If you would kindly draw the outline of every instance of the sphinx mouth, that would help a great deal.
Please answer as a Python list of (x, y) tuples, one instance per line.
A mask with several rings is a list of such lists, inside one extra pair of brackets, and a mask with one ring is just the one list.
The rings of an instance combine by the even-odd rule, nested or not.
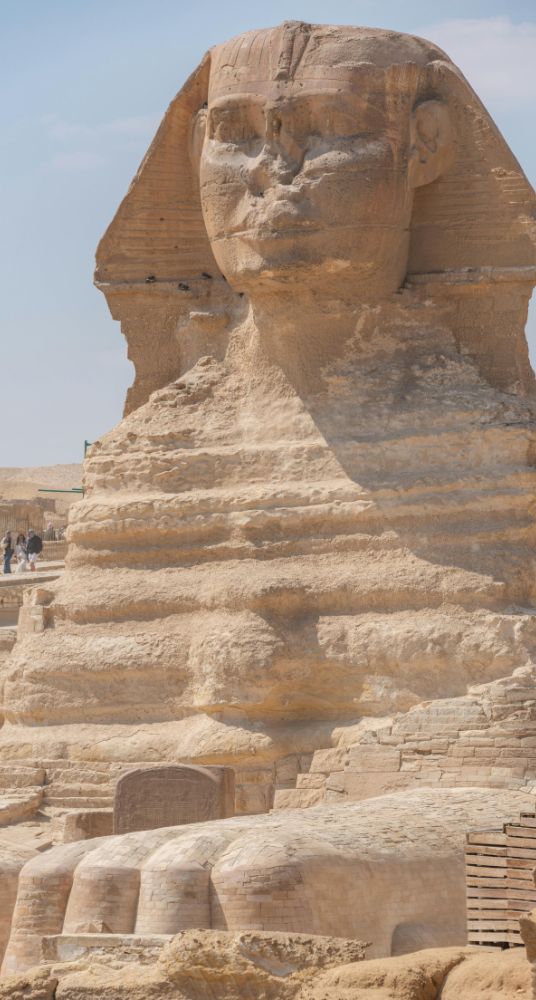
[(279, 201), (267, 206), (265, 211), (255, 214), (254, 222), (249, 225), (247, 217), (243, 220), (242, 224), (230, 229), (226, 232), (225, 237), (238, 237), (273, 238), (274, 236), (317, 231), (326, 227), (318, 225), (318, 221), (307, 217), (302, 206), (298, 207), (295, 203)]
[[(343, 225), (339, 223), (334, 224), (324, 221), (320, 223), (316, 220), (309, 220), (303, 219), (297, 220), (295, 216), (284, 220), (273, 220), (269, 217), (260, 220), (256, 219), (255, 225), (239, 227), (227, 230), (220, 235), (211, 237), (211, 242), (224, 242), (234, 238), (259, 241), (282, 239), (319, 234), (327, 234), (335, 231), (362, 230), (362, 225), (358, 219)], [(389, 227), (373, 227), (377, 228), (391, 228)]]
[(220, 236), (214, 238), (214, 242), (224, 242), (232, 238), (249, 239), (257, 241), (288, 238), (294, 236), (310, 235), (328, 230), (330, 226), (321, 226), (301, 223), (290, 225), (280, 225), (274, 226), (269, 223), (255, 225), (255, 227), (231, 230)]

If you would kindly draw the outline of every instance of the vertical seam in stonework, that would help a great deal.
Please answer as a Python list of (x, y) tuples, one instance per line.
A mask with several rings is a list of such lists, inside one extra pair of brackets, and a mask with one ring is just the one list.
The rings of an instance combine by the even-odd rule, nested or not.
[[(304, 26), (296, 32), (294, 37), (292, 54), (291, 71), (290, 75), (294, 79), (307, 50), (311, 35), (308, 26)], [(297, 41), (301, 42), (301, 49), (296, 56)]]

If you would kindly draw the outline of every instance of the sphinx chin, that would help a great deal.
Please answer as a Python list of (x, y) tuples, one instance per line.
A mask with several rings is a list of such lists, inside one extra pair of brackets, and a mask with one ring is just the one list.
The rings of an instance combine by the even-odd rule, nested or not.
[[(226, 241), (224, 252), (218, 254), (220, 265), (230, 285), (239, 292), (247, 292), (253, 302), (269, 287), (299, 290), (299, 295), (304, 298), (311, 294), (320, 301), (323, 295), (329, 299), (336, 293), (349, 302), (353, 298), (356, 309), (361, 303), (387, 296), (399, 288), (405, 273), (405, 260), (399, 264), (394, 253), (389, 268), (379, 268), (377, 263), (364, 261), (361, 253), (359, 261), (348, 252), (351, 248), (336, 245), (331, 249), (324, 233), (317, 231), (296, 236), (287, 231), (251, 235)], [(294, 297), (294, 303), (283, 301), (279, 304), (290, 316), (297, 301)]]

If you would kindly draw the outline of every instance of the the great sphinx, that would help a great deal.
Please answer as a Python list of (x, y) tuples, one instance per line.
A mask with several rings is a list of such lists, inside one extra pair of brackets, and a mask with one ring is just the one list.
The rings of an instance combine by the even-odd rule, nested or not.
[(276, 29), (248, 33), (211, 50), (173, 101), (119, 211), (98, 248), (96, 277), (127, 338), (136, 373), (123, 421), (91, 449), (85, 468), (85, 496), (70, 519), (68, 567), (62, 582), (26, 611), (5, 686), (5, 720), (0, 745), (3, 756), (41, 753), (132, 760), (191, 758), (251, 762), (329, 746), (332, 725), (405, 710), (426, 699), (464, 695), (468, 685), (503, 677), (530, 661), (534, 574), (531, 477), (535, 457), (532, 424), (534, 383), (523, 331), (535, 275), (534, 192), (475, 94), (445, 54), (427, 41), (391, 32), (287, 23)]
[[(382, 837), (405, 857), (385, 817), (393, 809), (402, 836), (410, 815), (428, 816), (427, 861), (436, 853), (442, 819), (465, 830), (471, 816), (508, 815), (490, 791), (457, 796), (456, 785), (502, 786), (518, 810), (536, 778), (536, 727), (534, 689), (534, 381), (523, 331), (535, 274), (535, 194), (475, 93), (445, 54), (431, 43), (392, 32), (291, 23), (239, 37), (210, 51), (173, 102), (97, 253), (97, 281), (125, 334), (137, 373), (121, 424), (92, 447), (85, 466), (85, 497), (70, 516), (68, 567), (58, 586), (36, 591), (21, 613), (19, 636), (5, 682), (0, 758), (95, 762), (193, 761), (234, 765), (244, 813), (270, 808), (273, 783), (288, 784), (316, 750), (330, 759), (308, 778), (315, 796), (358, 798), (424, 784), (438, 789), (378, 804)], [(33, 861), (14, 919), (9, 963), (35, 961), (43, 913), (29, 931), (26, 891), (37, 900), (48, 889), (57, 928), (173, 931), (182, 926), (241, 926), (250, 888), (271, 864), (267, 893), (289, 900), (288, 929), (322, 929), (330, 897), (353, 884), (342, 924), (329, 925), (329, 933), (362, 933), (351, 921), (361, 892), (354, 846), (374, 825), (374, 804), (285, 821), (236, 818), (194, 832), (154, 831), (99, 845), (72, 844), (59, 859)], [(449, 943), (463, 922), (463, 884), (443, 900), (437, 941)], [(420, 918), (404, 910), (403, 927), (422, 926), (438, 906), (432, 864)], [(304, 912), (294, 879), (300, 859), (320, 878)], [(320, 786), (349, 745), (354, 782)], [(406, 875), (417, 880), (425, 862), (410, 847)], [(263, 770), (272, 775), (265, 798), (248, 797)], [(167, 915), (161, 922), (151, 900), (155, 880)], [(248, 918), (251, 925), (283, 919), (277, 910)], [(392, 929), (378, 924), (379, 948), (388, 950)], [(442, 917), (456, 910), (456, 931)]]

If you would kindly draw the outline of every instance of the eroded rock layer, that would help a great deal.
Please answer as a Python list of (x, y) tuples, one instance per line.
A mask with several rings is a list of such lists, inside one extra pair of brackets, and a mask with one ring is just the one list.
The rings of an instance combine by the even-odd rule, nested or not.
[[(204, 358), (181, 379), (160, 391), (94, 447), (86, 465), (86, 499), (72, 512), (67, 569), (58, 586), (40, 598), (41, 629), (24, 634), (12, 656), (5, 686), (6, 719), (2, 743), (18, 754), (74, 737), (64, 726), (81, 725), (76, 741), (95, 747), (117, 724), (126, 759), (152, 759), (144, 748), (155, 739), (167, 755), (166, 722), (197, 717), (206, 738), (197, 742), (197, 755), (248, 756), (255, 749), (267, 755), (330, 744), (317, 726), (367, 715), (392, 715), (434, 697), (464, 696), (469, 685), (492, 681), (532, 662), (534, 657), (532, 480), (534, 445), (531, 403), (492, 388), (459, 352), (435, 310), (413, 303), (368, 313), (342, 359), (325, 370), (321, 391), (302, 398), (285, 375), (260, 356), (244, 358), (249, 329), (245, 321), (225, 362)], [(185, 739), (190, 723), (179, 721), (175, 734), (185, 756), (197, 756)], [(229, 744), (222, 747), (222, 729), (231, 723)], [(300, 724), (289, 742), (284, 723)]]

